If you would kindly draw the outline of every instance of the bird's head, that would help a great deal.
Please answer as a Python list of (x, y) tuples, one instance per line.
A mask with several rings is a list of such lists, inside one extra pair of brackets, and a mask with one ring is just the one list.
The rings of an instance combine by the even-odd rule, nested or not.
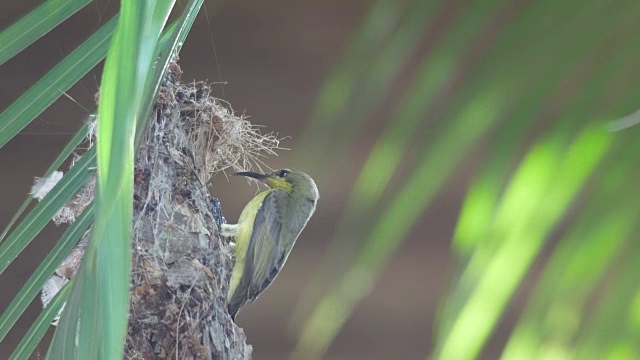
[(305, 173), (301, 171), (293, 169), (283, 169), (281, 170), (277, 170), (267, 174), (263, 174), (251, 172), (240, 172), (233, 174), (253, 178), (265, 184), (273, 189), (283, 189), (290, 193), (303, 196), (314, 202), (319, 198), (317, 186), (311, 177)]

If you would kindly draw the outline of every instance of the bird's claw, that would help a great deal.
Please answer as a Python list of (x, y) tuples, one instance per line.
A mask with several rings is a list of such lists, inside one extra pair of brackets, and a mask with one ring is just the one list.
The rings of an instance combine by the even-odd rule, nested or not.
[(208, 201), (209, 199), (209, 204), (211, 213), (217, 225), (219, 230), (223, 227), (221, 226), (226, 223), (226, 220), (222, 214), (221, 204), (219, 200), (213, 196), (209, 196)]

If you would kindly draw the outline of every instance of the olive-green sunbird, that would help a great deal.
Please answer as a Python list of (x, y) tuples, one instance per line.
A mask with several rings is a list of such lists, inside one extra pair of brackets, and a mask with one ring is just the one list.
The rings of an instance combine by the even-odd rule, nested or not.
[(247, 204), (241, 213), (238, 224), (222, 224), (221, 235), (233, 237), (235, 242), (235, 263), (232, 273), (227, 297), (229, 313), (233, 319), (247, 301), (253, 302), (271, 283), (279, 273), (287, 259), (299, 235), (314, 212), (319, 195), (317, 186), (309, 175), (294, 169), (276, 170), (268, 175), (249, 172), (241, 172), (234, 174), (254, 178), (271, 188), (260, 193)]

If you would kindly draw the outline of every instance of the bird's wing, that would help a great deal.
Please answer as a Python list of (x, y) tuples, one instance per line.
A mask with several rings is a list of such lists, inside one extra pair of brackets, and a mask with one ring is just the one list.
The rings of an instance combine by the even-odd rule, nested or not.
[(277, 189), (270, 192), (264, 199), (262, 205), (257, 214), (254, 223), (254, 227), (249, 252), (252, 252), (253, 277), (248, 290), (248, 299), (252, 301), (256, 299), (261, 292), (264, 291), (275, 278), (279, 271), (282, 265), (281, 259), (284, 255), (279, 246), (283, 223), (283, 217), (282, 213), (288, 204), (289, 195), (283, 189)]

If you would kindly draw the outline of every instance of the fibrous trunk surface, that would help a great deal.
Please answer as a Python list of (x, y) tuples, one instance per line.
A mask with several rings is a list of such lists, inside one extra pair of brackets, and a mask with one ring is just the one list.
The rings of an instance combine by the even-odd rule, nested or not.
[[(279, 141), (273, 134), (261, 135), (257, 127), (241, 117), (237, 117), (229, 107), (211, 96), (209, 85), (203, 82), (180, 84), (181, 69), (175, 63), (170, 66), (137, 157), (134, 174), (132, 274), (131, 280), (129, 326), (124, 355), (128, 359), (251, 359), (252, 347), (246, 343), (246, 335), (232, 320), (227, 311), (226, 294), (233, 264), (232, 247), (220, 237), (219, 228), (223, 220), (218, 200), (210, 196), (207, 184), (214, 174), (226, 169), (247, 170), (254, 164), (259, 166), (257, 156), (274, 153)], [(83, 239), (56, 272), (49, 289), (57, 288), (57, 279), (61, 283), (74, 276), (80, 264), (88, 236)], [(93, 199), (94, 180), (62, 210), (70, 213), (63, 222), (71, 222)], [(56, 291), (44, 291), (50, 298)], [(93, 141), (91, 132), (88, 143)]]

